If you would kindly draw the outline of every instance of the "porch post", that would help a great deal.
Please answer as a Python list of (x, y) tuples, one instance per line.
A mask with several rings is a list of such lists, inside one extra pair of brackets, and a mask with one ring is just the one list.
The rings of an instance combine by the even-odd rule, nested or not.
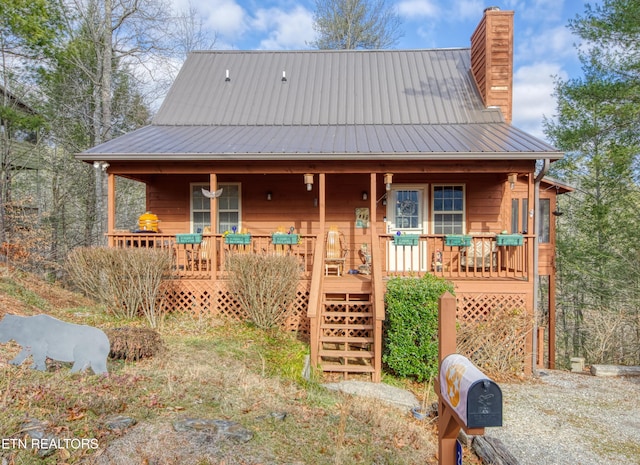
[(381, 378), (382, 356), (382, 325), (385, 318), (384, 300), (383, 295), (382, 268), (380, 262), (380, 242), (377, 230), (377, 173), (370, 173), (370, 214), (369, 218), (370, 224), (370, 235), (371, 271), (373, 295), (374, 341), (374, 372), (372, 378), (372, 382), (380, 382)]
[(323, 239), (326, 226), (326, 192), (325, 173), (319, 173), (319, 197), (318, 201), (319, 209), (319, 233), (321, 236)]
[[(210, 224), (212, 237), (210, 239), (211, 243), (210, 251), (211, 257), (211, 280), (215, 281), (217, 273), (217, 240), (215, 235), (217, 234), (217, 207), (218, 201), (214, 198), (210, 198)], [(210, 173), (210, 191), (214, 193), (217, 189), (217, 175), (214, 173)]]
[[(107, 233), (113, 233), (115, 229), (116, 220), (115, 183), (115, 175), (112, 173), (108, 173), (107, 184)], [(114, 247), (114, 239), (112, 236), (108, 236), (108, 240), (107, 243), (109, 247)]]

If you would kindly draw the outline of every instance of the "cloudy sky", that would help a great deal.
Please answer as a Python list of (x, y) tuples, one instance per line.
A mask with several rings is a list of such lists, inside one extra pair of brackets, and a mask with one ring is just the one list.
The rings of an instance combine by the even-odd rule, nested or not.
[[(487, 6), (498, 6), (501, 10), (515, 10), (514, 97), (514, 125), (543, 139), (542, 122), (544, 117), (553, 117), (555, 106), (553, 96), (553, 75), (565, 79), (579, 76), (580, 69), (574, 44), (577, 40), (566, 27), (568, 20), (584, 12), (585, 0), (387, 0), (388, 4), (395, 5), (402, 20), (403, 35), (396, 48), (405, 49), (468, 47), (470, 37)], [(214, 49), (265, 49), (272, 50), (309, 48), (308, 43), (314, 40), (313, 20), (314, 0), (171, 0), (177, 9), (194, 8), (199, 14), (206, 29), (217, 36)]]

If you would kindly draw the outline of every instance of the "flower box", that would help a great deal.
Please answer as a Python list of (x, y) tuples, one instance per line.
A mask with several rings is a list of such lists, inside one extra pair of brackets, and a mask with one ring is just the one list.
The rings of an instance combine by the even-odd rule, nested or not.
[(176, 243), (179, 244), (198, 244), (202, 242), (202, 235), (200, 234), (176, 234)]
[(417, 246), (419, 239), (419, 235), (411, 234), (405, 234), (401, 235), (394, 235), (394, 246)]
[(496, 237), (497, 246), (523, 246), (523, 236), (519, 234), (498, 234)]
[(278, 245), (291, 245), (298, 244), (299, 240), (299, 234), (272, 234), (272, 243)]
[(247, 245), (251, 243), (251, 234), (227, 234), (225, 237), (225, 244), (240, 245)]
[(467, 235), (445, 235), (445, 245), (448, 246), (467, 247), (471, 245), (472, 237)]

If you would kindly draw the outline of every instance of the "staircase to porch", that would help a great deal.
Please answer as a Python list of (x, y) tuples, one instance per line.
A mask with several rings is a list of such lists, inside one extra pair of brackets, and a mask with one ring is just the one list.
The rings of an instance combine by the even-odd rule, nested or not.
[(350, 374), (371, 374), (373, 379), (376, 370), (375, 365), (375, 345), (376, 326), (373, 309), (371, 286), (371, 281), (360, 277), (343, 276), (334, 278), (327, 278), (323, 280), (318, 322), (318, 365), (322, 372), (334, 372), (341, 373), (346, 377)]

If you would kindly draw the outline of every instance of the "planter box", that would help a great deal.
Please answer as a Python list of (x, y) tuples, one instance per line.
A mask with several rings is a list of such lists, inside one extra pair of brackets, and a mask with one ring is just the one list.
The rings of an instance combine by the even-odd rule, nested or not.
[(202, 242), (202, 235), (200, 234), (176, 234), (176, 243), (179, 244), (198, 244)]
[(445, 245), (448, 246), (467, 247), (471, 245), (472, 237), (467, 235), (445, 235)]
[(229, 234), (225, 236), (225, 244), (243, 245), (247, 245), (251, 243), (251, 234)]
[(497, 246), (523, 246), (523, 236), (519, 234), (498, 234), (496, 237)]
[(278, 245), (293, 245), (298, 244), (299, 240), (299, 234), (272, 234), (272, 243)]
[(419, 235), (409, 234), (399, 235), (392, 236), (394, 237), (394, 246), (417, 246), (419, 239)]

